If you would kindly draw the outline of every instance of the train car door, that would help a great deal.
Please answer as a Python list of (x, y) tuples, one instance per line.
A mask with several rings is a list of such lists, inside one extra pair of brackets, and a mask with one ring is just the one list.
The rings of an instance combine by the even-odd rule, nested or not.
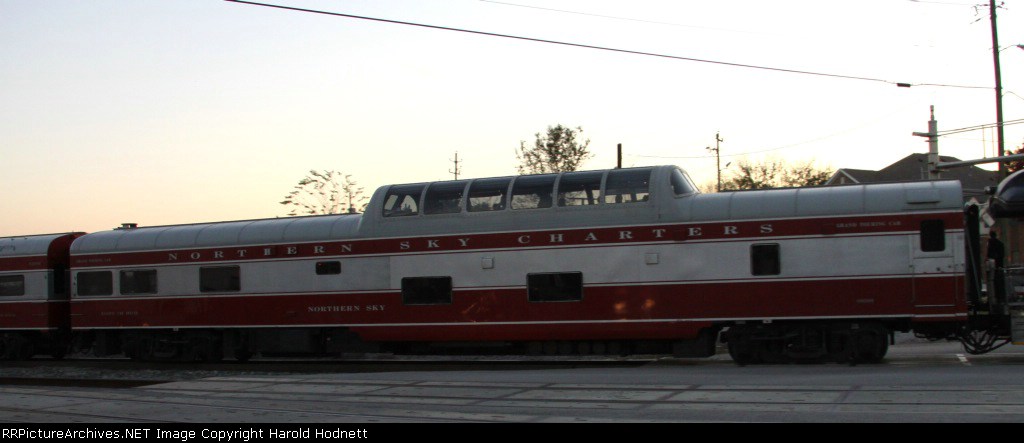
[(910, 271), (912, 275), (912, 299), (916, 312), (924, 316), (931, 310), (946, 310), (951, 307), (955, 307), (963, 289), (962, 284), (963, 263), (956, 260), (962, 255), (963, 236), (951, 234), (942, 219), (921, 220), (918, 235), (911, 235), (910, 248)]

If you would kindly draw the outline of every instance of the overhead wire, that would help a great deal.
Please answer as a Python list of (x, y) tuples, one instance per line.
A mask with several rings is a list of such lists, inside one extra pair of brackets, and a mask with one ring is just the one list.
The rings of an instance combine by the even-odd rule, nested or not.
[(962, 88), (983, 88), (985, 87), (959, 85), (899, 82), (885, 79), (869, 77), (802, 70), (706, 59), (650, 52), (577, 43), (475, 30), (373, 17), (289, 6), (241, 0), (223, 0), (228, 2), (286, 10), (377, 22), (456, 32), (525, 41), (629, 54), (734, 67), (843, 79), (883, 83), (904, 87), (919, 86), (928, 86)]
[(480, 0), (478, 1), (489, 3), (515, 7), (533, 9), (561, 13), (601, 18), (615, 20), (627, 21), (650, 24), (699, 29), (717, 31), (751, 34), (767, 34), (762, 32), (711, 27), (678, 23), (627, 17), (608, 15), (554, 8), (531, 5), (491, 0)]
[(1003, 121), (1002, 124), (998, 123), (991, 123), (961, 128), (942, 131), (938, 131), (937, 135), (941, 136), (978, 130), (992, 128), (1000, 126), (1009, 126), (1024, 123), (1024, 119), (1017, 119), (1015, 120)]
[[(586, 44), (467, 29), (343, 13), (243, 0), (224, 0), (228, 2), (285, 10), (400, 25), (494, 37), (604, 51), (718, 65), (833, 78), (891, 84), (900, 87), (923, 86), (974, 89), (992, 89), (985, 86), (961, 85), (937, 83), (914, 83), (900, 82), (879, 78), (792, 69), (706, 59)], [(728, 157), (770, 152), (810, 143), (834, 136), (834, 134), (774, 148), (735, 154), (722, 155)], [(652, 156), (631, 154), (635, 157), (681, 159), (708, 158), (713, 156)], [(488, 0), (480, 0), (485, 2), (523, 6), (517, 4)], [(1004, 122), (1004, 126), (1017, 123), (1021, 121)], [(548, 9), (563, 12), (577, 12), (536, 7), (540, 9)], [(661, 22), (657, 22), (662, 24), (683, 25)], [(956, 132), (943, 132), (948, 135)], [(610, 17), (614, 18), (625, 19), (620, 17)], [(599, 16), (598, 14), (586, 14)]]

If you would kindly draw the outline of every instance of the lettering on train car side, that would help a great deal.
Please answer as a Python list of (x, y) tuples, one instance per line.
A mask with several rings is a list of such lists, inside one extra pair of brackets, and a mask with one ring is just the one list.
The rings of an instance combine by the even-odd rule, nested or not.
[[(258, 247), (249, 249), (245, 248), (230, 250), (197, 251), (187, 252), (167, 252), (167, 261), (172, 262), (184, 260), (188, 261), (213, 260), (227, 260), (276, 256), (279, 250), (274, 247)], [(353, 252), (353, 244), (343, 244), (338, 247), (333, 247), (329, 245), (313, 245), (311, 251), (312, 255), (349, 254)], [(299, 246), (287, 246), (280, 249), (281, 253), (286, 256), (292, 256), (301, 255), (303, 248)]]
[(385, 310), (386, 305), (380, 305), (374, 304), (372, 305), (338, 305), (316, 306), (308, 306), (307, 312), (312, 313), (346, 312), (380, 312)]
[(903, 226), (902, 220), (884, 220), (882, 221), (860, 221), (838, 222), (833, 225), (837, 229), (868, 229), (897, 228)]
[[(293, 256), (347, 255), (354, 253), (355, 248), (353, 243), (339, 244), (288, 245), (266, 246), (218, 250), (166, 252), (166, 262), (188, 261), (210, 261)], [(565, 244), (574, 238), (576, 243), (628, 242), (666, 239), (667, 228), (646, 229), (592, 230), (583, 232), (582, 238), (579, 233), (534, 233), (520, 234), (514, 237), (513, 243), (524, 246), (545, 246)], [(755, 226), (709, 224), (682, 227), (688, 238), (713, 237), (721, 238), (746, 235), (751, 236), (772, 234), (775, 230), (773, 224), (768, 223)], [(452, 250), (473, 247), (475, 237), (441, 237), (437, 238), (409, 239), (395, 239), (391, 245), (396, 251)], [(899, 221), (884, 222), (836, 223), (837, 228), (870, 228), (884, 226), (899, 226)], [(378, 243), (386, 247), (380, 248), (381, 252), (388, 251), (387, 243)], [(480, 236), (486, 238), (492, 234)]]

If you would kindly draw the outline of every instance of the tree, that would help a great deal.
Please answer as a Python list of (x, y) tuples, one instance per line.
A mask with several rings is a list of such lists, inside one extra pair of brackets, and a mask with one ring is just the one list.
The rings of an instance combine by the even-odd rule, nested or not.
[(757, 164), (751, 163), (746, 160), (740, 160), (736, 167), (738, 171), (732, 173), (732, 177), (722, 184), (722, 191), (743, 190), (762, 189), (778, 187), (780, 179), (782, 167), (781, 163), (773, 160)]
[(365, 209), (367, 197), (363, 196), (364, 189), (357, 186), (357, 182), (350, 176), (331, 170), (310, 170), (308, 175), (301, 180), (280, 204), (292, 207), (288, 215), (305, 215), (355, 213), (358, 205), (360, 211)]
[(526, 142), (521, 140), (521, 145), (515, 154), (520, 163), (517, 169), (520, 174), (533, 174), (574, 171), (578, 170), (582, 163), (594, 156), (588, 150), (590, 139), (580, 141), (583, 130), (579, 127), (572, 129), (559, 124), (555, 126), (549, 126), (543, 136), (539, 133), (535, 134), (536, 139), (533, 147), (527, 147)]
[[(1013, 160), (1005, 163), (1005, 169), (1007, 174), (1015, 172), (1019, 170), (1024, 169), (1024, 160)], [(1011, 151), (1005, 151), (1003, 155), (1011, 155), (1020, 154), (1024, 153), (1024, 143), (1022, 146), (1015, 150)]]
[(820, 169), (814, 166), (812, 161), (791, 166), (787, 165), (783, 160), (770, 159), (760, 163), (752, 163), (746, 160), (739, 161), (737, 167), (738, 171), (733, 173), (731, 178), (722, 185), (723, 191), (730, 190), (740, 190), (763, 189), (786, 187), (822, 186), (832, 176), (831, 168)]
[(825, 184), (830, 179), (834, 172), (831, 168), (819, 169), (814, 166), (812, 160), (805, 163), (800, 164), (784, 169), (784, 173), (782, 183), (784, 187), (799, 187), (820, 186)]

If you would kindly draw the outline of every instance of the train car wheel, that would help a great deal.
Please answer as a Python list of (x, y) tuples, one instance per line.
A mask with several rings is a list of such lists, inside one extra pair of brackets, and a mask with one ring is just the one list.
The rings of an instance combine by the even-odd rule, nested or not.
[(873, 325), (854, 331), (851, 343), (855, 353), (854, 359), (858, 362), (871, 363), (877, 363), (881, 361), (887, 353), (888, 347), (888, 335), (884, 327)]
[(767, 341), (756, 347), (757, 359), (760, 362), (770, 364), (783, 364), (791, 362), (792, 360), (787, 354), (787, 350), (784, 342), (780, 340), (773, 340)]
[(745, 366), (751, 364), (755, 364), (759, 362), (758, 360), (756, 351), (750, 348), (749, 343), (740, 343), (731, 340), (728, 345), (728, 349), (730, 356), (735, 363), (740, 366)]
[(728, 352), (733, 361), (739, 366), (743, 366), (760, 363), (760, 353), (755, 341), (749, 339), (749, 335), (745, 334), (736, 334), (730, 336), (728, 340)]

